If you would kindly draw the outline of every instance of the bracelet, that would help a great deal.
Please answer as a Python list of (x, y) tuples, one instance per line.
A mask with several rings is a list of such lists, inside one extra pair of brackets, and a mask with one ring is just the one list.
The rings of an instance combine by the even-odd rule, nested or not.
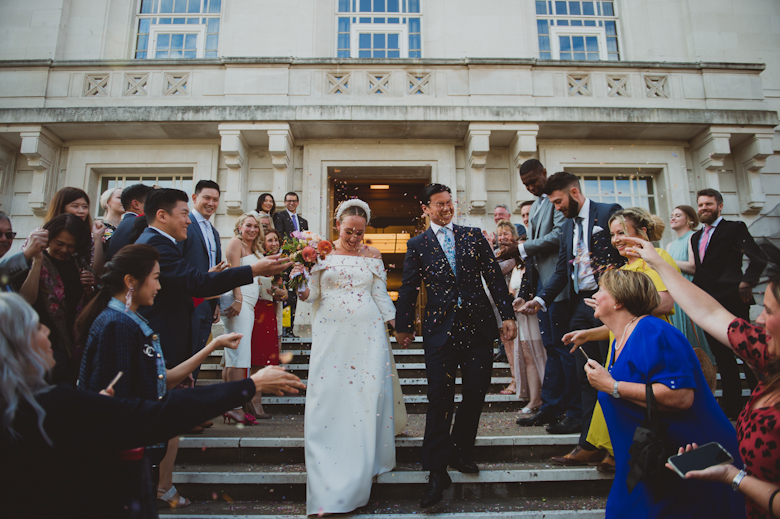
[(770, 518), (775, 519), (776, 519), (776, 517), (773, 510), (773, 502), (777, 494), (780, 493), (780, 489), (778, 489), (773, 492), (769, 499), (769, 510)]

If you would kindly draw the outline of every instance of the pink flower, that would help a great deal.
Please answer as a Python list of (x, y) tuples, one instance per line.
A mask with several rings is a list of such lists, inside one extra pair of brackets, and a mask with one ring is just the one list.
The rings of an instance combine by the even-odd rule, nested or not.
[(301, 251), (301, 255), (306, 262), (312, 262), (316, 261), (317, 257), (317, 252), (312, 246), (307, 246)]
[(299, 231), (293, 231), (291, 234), (292, 237), (300, 240), (304, 238), (303, 233)]

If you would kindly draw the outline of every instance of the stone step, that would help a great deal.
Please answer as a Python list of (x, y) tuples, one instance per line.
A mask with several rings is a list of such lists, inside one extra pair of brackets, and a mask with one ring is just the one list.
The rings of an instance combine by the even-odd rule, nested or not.
[[(499, 462), (481, 465), (480, 474), (464, 474), (450, 469), (449, 474), (454, 484), (445, 494), (445, 499), (488, 499), (498, 497), (522, 497), (607, 496), (613, 475), (597, 471), (595, 467), (562, 467), (543, 462)], [(304, 463), (289, 464), (251, 464), (215, 465), (177, 464), (173, 474), (173, 481), (182, 494), (195, 499), (206, 500), (215, 495), (225, 495), (234, 500), (264, 500), (268, 499), (301, 501), (305, 499), (306, 472)], [(418, 463), (398, 463), (395, 470), (375, 477), (371, 496), (376, 499), (395, 499), (421, 494), (427, 482), (427, 472), (423, 471)]]
[[(435, 506), (424, 511), (417, 504), (418, 495), (408, 499), (389, 500), (372, 498), (367, 505), (348, 515), (352, 519), (414, 519), (427, 516), (448, 519), (604, 519), (606, 497), (593, 498), (568, 496), (560, 498), (547, 497), (539, 498), (497, 498), (486, 501), (446, 499)], [(193, 518), (228, 519), (246, 518), (257, 519), (285, 518), (290, 519), (306, 519), (306, 503), (290, 501), (227, 501), (220, 495), (214, 500), (195, 502), (189, 507), (178, 510), (163, 510), (160, 514), (160, 519), (179, 519), (183, 517)]]

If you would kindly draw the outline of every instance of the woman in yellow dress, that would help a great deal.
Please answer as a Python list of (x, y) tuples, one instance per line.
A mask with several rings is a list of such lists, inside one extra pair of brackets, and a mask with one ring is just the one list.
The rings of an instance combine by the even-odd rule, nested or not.
[[(612, 244), (618, 251), (620, 255), (626, 257), (629, 261), (620, 269), (645, 273), (650, 277), (661, 299), (661, 303), (652, 314), (670, 323), (669, 315), (674, 314), (674, 301), (657, 272), (651, 268), (641, 258), (628, 256), (625, 251), (633, 245), (623, 239), (626, 237), (636, 237), (651, 241), (660, 240), (665, 227), (662, 219), (642, 208), (634, 207), (615, 212), (609, 220), (609, 227), (612, 238)], [(612, 446), (604, 417), (600, 406), (597, 402), (591, 421), (587, 441), (599, 449), (605, 449), (609, 452), (598, 468), (603, 471), (614, 471), (615, 464)], [(597, 328), (568, 332), (563, 338), (564, 344), (572, 344), (572, 353), (577, 354), (577, 347), (586, 342), (606, 340), (613, 341), (614, 337), (605, 325)], [(655, 248), (659, 255), (679, 272), (680, 270), (675, 261), (664, 249)], [(566, 465), (573, 465), (568, 455), (563, 457), (554, 457), (553, 461)], [(607, 358), (606, 364), (611, 360)]]

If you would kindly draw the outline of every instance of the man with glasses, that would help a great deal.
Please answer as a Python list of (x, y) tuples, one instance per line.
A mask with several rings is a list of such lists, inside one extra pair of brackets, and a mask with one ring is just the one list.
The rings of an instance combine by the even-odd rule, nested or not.
[[(29, 236), (25, 248), (20, 252), (11, 254), (7, 254), (11, 247), (14, 239), (17, 233), (13, 232), (10, 218), (4, 213), (0, 212), (0, 278), (10, 278), (29, 269), (33, 256), (43, 251), (48, 246), (48, 231), (41, 229), (34, 230)], [(7, 283), (2, 281), (4, 285)]]
[[(275, 229), (282, 234), (282, 242), (290, 237), (292, 232), (308, 230), (308, 221), (297, 214), (297, 210), (299, 203), (299, 196), (294, 192), (289, 192), (284, 196), (284, 201), (286, 210), (277, 212), (273, 216)], [(296, 337), (293, 333), (294, 320), (297, 303), (297, 296), (295, 291), (288, 291), (288, 298), (286, 303), (290, 308), (291, 315), (290, 328), (284, 327), (283, 337)], [(287, 280), (287, 273), (285, 273), (285, 283)]]

